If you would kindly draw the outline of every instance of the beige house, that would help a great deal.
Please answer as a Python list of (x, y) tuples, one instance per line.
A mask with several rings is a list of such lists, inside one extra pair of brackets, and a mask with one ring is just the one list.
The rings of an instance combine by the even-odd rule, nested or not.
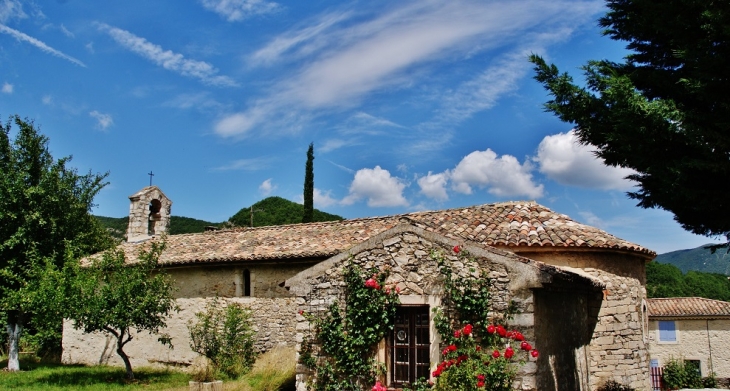
[[(514, 299), (520, 311), (510, 326), (520, 329), (542, 351), (539, 359), (524, 366), (515, 385), (523, 390), (594, 390), (609, 379), (641, 389), (649, 389), (648, 320), (646, 315), (645, 265), (656, 253), (575, 221), (534, 202), (505, 202), (463, 208), (341, 221), (239, 229), (169, 236), (161, 261), (177, 283), (177, 301), (181, 311), (170, 318), (166, 332), (173, 336), (174, 350), (160, 346), (153, 336), (139, 334), (126, 350), (135, 364), (189, 365), (197, 355), (188, 348), (187, 322), (215, 296), (251, 307), (257, 331), (257, 348), (265, 350), (277, 345), (298, 345), (311, 328), (299, 311), (320, 312), (341, 295), (342, 269), (351, 260), (365, 268), (391, 268), (389, 283), (399, 286), (401, 304), (397, 318), (417, 317), (428, 320), (421, 331), (422, 347), (428, 354), (393, 363), (393, 334), (384, 341), (378, 358), (388, 366), (387, 385), (396, 386), (430, 374), (439, 360), (440, 340), (432, 325), (431, 309), (440, 304), (440, 284), (430, 252), (439, 249), (447, 253), (457, 244), (473, 255), (473, 265), (460, 265), (459, 274), (481, 269), (494, 281), (492, 299), (497, 308)], [(107, 363), (121, 365), (105, 335), (85, 335), (67, 322), (64, 326), (63, 361), (67, 363)], [(144, 202), (152, 210), (155, 205), (170, 205), (167, 199), (150, 200), (145, 194), (165, 197), (154, 185), (133, 195), (130, 210), (139, 210), (137, 203)], [(148, 242), (161, 240), (156, 234), (140, 239), (138, 234), (135, 241), (120, 245), (132, 260)], [(298, 367), (298, 388), (304, 390), (309, 375), (303, 367)], [(169, 208), (155, 208), (157, 221), (164, 221)], [(404, 329), (406, 322), (395, 328), (413, 334), (413, 329)]]
[(691, 361), (698, 365), (702, 376), (708, 376), (713, 372), (717, 378), (730, 378), (730, 302), (721, 301), (695, 297), (685, 297), (681, 298), (660, 298), (647, 300), (649, 317), (649, 341), (648, 348), (652, 366), (662, 367), (669, 359), (679, 359)]

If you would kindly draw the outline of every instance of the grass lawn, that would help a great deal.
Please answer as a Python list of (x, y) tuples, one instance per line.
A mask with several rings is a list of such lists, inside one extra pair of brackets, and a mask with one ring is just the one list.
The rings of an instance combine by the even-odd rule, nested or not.
[[(21, 371), (15, 372), (0, 371), (0, 390), (39, 391), (71, 390), (92, 391), (108, 391), (123, 390), (127, 391), (146, 390), (163, 390), (186, 391), (192, 375), (180, 371), (148, 368), (134, 368), (135, 380), (131, 382), (126, 381), (124, 368), (103, 366), (66, 365), (56, 363), (47, 363), (30, 360), (21, 360)], [(224, 381), (224, 390), (229, 391), (285, 391), (294, 390), (294, 352), (292, 348), (275, 349), (260, 356), (251, 371), (235, 381), (229, 380)], [(0, 360), (0, 368), (7, 368), (7, 360)]]
[[(0, 372), (0, 390), (26, 390), (30, 391), (41, 390), (110, 390), (167, 390), (186, 386), (190, 376), (182, 372), (144, 368), (135, 369), (136, 381), (128, 382), (124, 380), (125, 372), (123, 368), (102, 366), (96, 366), (90, 367), (78, 365), (65, 365), (54, 363), (38, 363), (30, 361), (21, 361), (21, 371), (13, 373), (5, 371)], [(7, 368), (7, 361), (0, 361), (0, 367)]]

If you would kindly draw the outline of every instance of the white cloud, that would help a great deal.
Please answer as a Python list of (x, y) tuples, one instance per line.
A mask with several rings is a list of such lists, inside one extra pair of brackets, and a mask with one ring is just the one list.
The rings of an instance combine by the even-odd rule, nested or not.
[(46, 105), (52, 105), (53, 103), (53, 97), (50, 95), (44, 95), (42, 98), (42, 103)]
[(63, 59), (82, 67), (87, 67), (84, 63), (57, 50), (50, 47), (44, 43), (24, 33), (1, 24), (0, 25), (0, 33), (5, 33), (11, 35), (19, 41), (25, 42), (30, 44), (36, 47), (45, 52)]
[(95, 110), (88, 113), (93, 118), (97, 120), (97, 127), (103, 131), (104, 131), (114, 123), (111, 115), (102, 113)]
[(98, 24), (99, 29), (106, 32), (118, 43), (127, 49), (151, 61), (157, 65), (184, 76), (196, 78), (209, 85), (226, 87), (237, 86), (237, 84), (234, 80), (227, 76), (218, 75), (218, 70), (210, 64), (202, 61), (187, 59), (181, 54), (166, 50), (158, 45), (152, 43), (125, 30), (110, 26), (106, 24)]
[(2, 87), (2, 92), (8, 94), (12, 94), (14, 90), (14, 86), (12, 84), (5, 82)]
[(417, 182), (421, 190), (421, 193), (430, 198), (440, 201), (445, 201), (449, 198), (446, 190), (446, 186), (449, 178), (449, 172), (447, 171), (442, 173), (434, 174), (430, 172), (425, 176), (418, 179)]
[(319, 189), (314, 188), (313, 197), (314, 206), (318, 208), (324, 208), (338, 203), (338, 200), (331, 197), (331, 190), (323, 191)]
[(455, 191), (466, 194), (473, 193), (472, 185), (481, 188), (487, 188), (489, 193), (502, 197), (525, 197), (536, 199), (543, 196), (543, 185), (537, 185), (532, 181), (531, 166), (527, 161), (522, 165), (514, 156), (508, 155), (499, 156), (490, 149), (483, 151), (475, 151), (463, 158), (451, 173), (452, 187)]
[(5, 23), (13, 19), (22, 19), (28, 17), (23, 10), (21, 2), (17, 0), (4, 0), (0, 2), (0, 23)]
[(267, 196), (271, 194), (277, 187), (277, 186), (272, 184), (272, 179), (270, 178), (262, 182), (259, 186), (259, 191), (262, 195), (263, 196)]
[(72, 32), (67, 29), (62, 23), (60, 26), (60, 30), (61, 30), (63, 34), (70, 38), (74, 38), (75, 36)]
[(218, 14), (230, 22), (241, 21), (251, 16), (270, 13), (279, 9), (280, 5), (276, 3), (262, 0), (200, 0), (200, 2), (205, 8)]
[(270, 122), (284, 113), (309, 112), (315, 116), (323, 111), (354, 106), (367, 97), (380, 91), (423, 85), (419, 79), (432, 76), (433, 67), (495, 48), (510, 46), (520, 48), (505, 58), (495, 60), (490, 68), (457, 90), (450, 99), (439, 102), (445, 106), (439, 113), (446, 120), (454, 120), (491, 107), (500, 96), (513, 90), (518, 79), (524, 78), (530, 69), (525, 56), (538, 45), (552, 43), (571, 33), (574, 26), (591, 21), (603, 6), (601, 1), (568, 1), (518, 0), (506, 2), (490, 2), (466, 0), (394, 2), (378, 9), (359, 12), (329, 12), (304, 27), (299, 26), (275, 38), (251, 57), (253, 65), (287, 62), (302, 64), (300, 68), (273, 82), (271, 88), (253, 101), (249, 109), (230, 115), (245, 119), (238, 128), (229, 128), (220, 136), (229, 137), (245, 133), (254, 128), (273, 127)]
[(234, 161), (227, 165), (214, 168), (214, 170), (219, 171), (239, 170), (250, 171), (256, 171), (264, 169), (270, 166), (270, 158), (252, 158), (250, 159), (241, 159)]
[(366, 168), (357, 171), (349, 189), (349, 194), (340, 202), (345, 205), (350, 205), (362, 199), (367, 199), (367, 205), (371, 207), (383, 207), (408, 206), (408, 202), (403, 195), (403, 191), (406, 186), (400, 178), (392, 177), (388, 171), (377, 166), (373, 169)]
[(539, 164), (539, 171), (560, 184), (567, 185), (607, 190), (630, 190), (636, 183), (623, 178), (636, 172), (627, 168), (606, 166), (601, 158), (595, 157), (596, 146), (580, 144), (573, 130), (565, 133), (547, 136), (543, 139), (538, 147), (538, 154), (532, 159)]

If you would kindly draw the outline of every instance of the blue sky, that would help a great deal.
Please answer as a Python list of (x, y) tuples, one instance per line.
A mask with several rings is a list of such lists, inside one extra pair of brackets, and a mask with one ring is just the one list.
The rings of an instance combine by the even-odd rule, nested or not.
[(120, 218), (128, 213), (128, 196), (150, 183), (147, 173), (154, 172), (153, 180), (173, 201), (173, 214), (218, 222), (226, 220), (240, 209), (273, 194), (301, 203), (307, 146), (315, 143), (315, 208), (350, 218), (457, 207), (511, 200), (534, 200), (556, 211), (662, 253), (701, 245), (712, 240), (684, 232), (667, 211), (639, 209), (625, 194), (633, 185), (624, 179), (627, 169), (606, 167), (592, 156), (591, 147), (576, 145), (570, 127), (542, 109), (548, 95), (534, 79), (527, 55), (537, 53), (572, 73), (590, 58), (621, 59), (626, 53), (623, 44), (603, 37), (595, 21), (605, 12), (603, 1), (510, 0), (506, 1), (269, 1), (265, 0), (47, 1), (0, 0), (0, 115), (4, 120), (13, 113), (32, 119), (50, 139), (54, 156), (73, 155), (72, 165), (81, 171), (108, 172), (110, 184), (97, 196), (95, 214)]

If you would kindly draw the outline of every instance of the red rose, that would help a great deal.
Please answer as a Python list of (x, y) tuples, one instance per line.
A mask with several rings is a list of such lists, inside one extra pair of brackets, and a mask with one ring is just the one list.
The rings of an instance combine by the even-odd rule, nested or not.
[(480, 374), (476, 376), (479, 381), (483, 381), (485, 380), (485, 376), (482, 374)]
[(454, 337), (456, 338), (460, 338), (461, 336), (461, 332), (460, 330), (456, 330), (455, 332), (454, 330)]
[(300, 310), (298, 311), (299, 315), (303, 315), (304, 313), (304, 311), (302, 310)]
[(519, 341), (524, 341), (524, 336), (519, 332), (515, 331), (514, 333), (513, 331), (513, 336), (514, 340)]
[(500, 352), (498, 350), (494, 350), (493, 354), (492, 355), (493, 359), (494, 357), (495, 359), (500, 357)]
[(454, 253), (458, 254), (460, 251), (460, 246), (458, 245), (454, 246), (453, 249)]
[(494, 334), (496, 330), (495, 326), (493, 325), (489, 325), (487, 328), (487, 332), (490, 334)]
[(537, 358), (539, 356), (539, 352), (535, 349), (531, 351), (531, 355), (533, 358)]
[(520, 346), (521, 348), (522, 349), (526, 351), (530, 351), (532, 348), (530, 344), (528, 342), (524, 341), (523, 341)]
[(481, 346), (476, 346), (475, 349), (477, 352), (481, 351)]
[(507, 359), (511, 359), (514, 355), (514, 351), (513, 348), (509, 347), (507, 347), (505, 351), (504, 355)]
[(375, 279), (371, 278), (370, 278), (365, 281), (365, 286), (368, 288), (376, 288), (378, 285), (377, 281)]
[(451, 352), (458, 350), (457, 349), (457, 348), (453, 343), (452, 345), (450, 345), (446, 348)]
[(506, 331), (506, 330), (502, 325), (498, 325), (500, 326), (497, 326), (497, 332), (500, 336), (501, 337), (505, 337), (507, 332)]
[(442, 355), (446, 356), (449, 352), (448, 348), (446, 348), (442, 351)]
[(485, 385), (484, 381), (480, 380), (477, 383), (477, 387), (481, 387), (480, 388), (485, 386)]
[(467, 336), (471, 334), (473, 328), (471, 324), (467, 324), (464, 328), (463, 330), (463, 334)]

